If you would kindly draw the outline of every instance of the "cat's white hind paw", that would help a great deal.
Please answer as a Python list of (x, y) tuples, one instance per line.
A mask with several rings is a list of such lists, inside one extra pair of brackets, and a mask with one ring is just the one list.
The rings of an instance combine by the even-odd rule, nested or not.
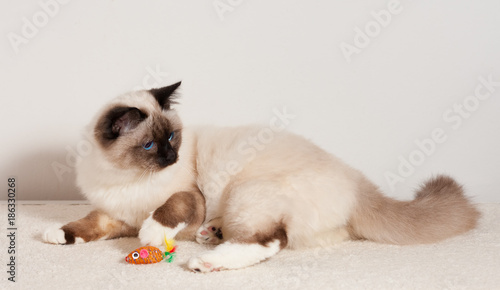
[(188, 261), (188, 265), (187, 265), (189, 269), (195, 272), (208, 273), (206, 272), (220, 271), (222, 267), (217, 267), (213, 264), (208, 262), (203, 261), (201, 258), (197, 257), (193, 257)]
[(275, 239), (265, 244), (253, 243), (236, 243), (226, 242), (217, 246), (212, 250), (202, 253), (197, 256), (193, 257), (188, 261), (187, 266), (189, 269), (195, 272), (203, 272), (203, 273), (223, 270), (244, 268), (258, 263), (278, 253), (280, 249), (280, 239)]
[(55, 226), (48, 228), (43, 234), (43, 241), (47, 243), (56, 244), (66, 244), (65, 233), (61, 228), (61, 226)]
[(186, 227), (186, 223), (180, 223), (174, 228), (164, 226), (154, 219), (152, 213), (143, 223), (141, 228), (139, 232), (139, 237), (142, 245), (161, 246), (164, 242), (165, 238), (168, 239), (173, 239), (177, 234), (180, 231)]
[(222, 218), (216, 218), (204, 224), (197, 230), (196, 235), (196, 241), (201, 244), (220, 244), (223, 240), (223, 234), (221, 229), (222, 223)]

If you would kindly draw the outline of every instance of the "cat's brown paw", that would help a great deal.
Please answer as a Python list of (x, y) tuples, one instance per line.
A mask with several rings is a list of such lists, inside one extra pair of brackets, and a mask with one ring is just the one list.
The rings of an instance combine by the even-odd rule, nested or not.
[(73, 233), (65, 231), (60, 227), (62, 226), (54, 226), (50, 228), (49, 228), (44, 232), (43, 237), (43, 241), (47, 243), (56, 244), (74, 244), (83, 243), (84, 241), (81, 237), (76, 237)]
[(63, 230), (62, 230), (60, 226), (56, 226), (49, 228), (44, 232), (43, 237), (43, 241), (47, 243), (56, 244), (66, 244), (65, 234)]
[(218, 244), (222, 243), (223, 239), (223, 235), (221, 227), (222, 225), (222, 218), (216, 218), (204, 224), (197, 230), (196, 237), (196, 241), (201, 244)]

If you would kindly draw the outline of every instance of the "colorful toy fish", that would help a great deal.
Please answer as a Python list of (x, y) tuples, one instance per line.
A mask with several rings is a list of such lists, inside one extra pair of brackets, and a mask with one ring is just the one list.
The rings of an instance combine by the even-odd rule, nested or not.
[(149, 246), (141, 247), (131, 252), (125, 259), (126, 262), (133, 264), (149, 264), (161, 262), (163, 260), (169, 263), (172, 262), (175, 256), (176, 246), (173, 246), (175, 240), (167, 240), (165, 236), (165, 250), (164, 254), (159, 248), (153, 246)]
[(135, 250), (128, 255), (125, 259), (126, 262), (134, 264), (148, 264), (160, 262), (163, 260), (163, 254), (161, 250), (155, 247), (151, 246), (147, 246), (145, 247), (141, 247)]

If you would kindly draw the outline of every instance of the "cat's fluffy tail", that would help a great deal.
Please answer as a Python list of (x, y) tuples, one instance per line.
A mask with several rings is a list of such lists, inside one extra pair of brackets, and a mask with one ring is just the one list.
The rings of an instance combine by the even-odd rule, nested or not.
[(365, 239), (383, 243), (400, 244), (415, 244), (436, 242), (465, 232), (474, 228), (479, 218), (480, 214), (473, 204), (464, 196), (462, 187), (451, 178), (446, 176), (438, 176), (425, 183), (417, 193), (413, 201), (399, 201), (383, 196), (375, 186), (368, 182), (363, 182), (360, 187), (357, 204), (349, 220), (348, 230), (352, 238)]

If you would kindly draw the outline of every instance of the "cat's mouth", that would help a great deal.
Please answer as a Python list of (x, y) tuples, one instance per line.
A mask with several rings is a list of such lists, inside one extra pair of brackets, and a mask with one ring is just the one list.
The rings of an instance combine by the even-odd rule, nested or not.
[(166, 155), (167, 156), (162, 156), (157, 158), (157, 164), (160, 170), (161, 169), (165, 168), (177, 162), (178, 158), (178, 154), (172, 150), (169, 150)]

